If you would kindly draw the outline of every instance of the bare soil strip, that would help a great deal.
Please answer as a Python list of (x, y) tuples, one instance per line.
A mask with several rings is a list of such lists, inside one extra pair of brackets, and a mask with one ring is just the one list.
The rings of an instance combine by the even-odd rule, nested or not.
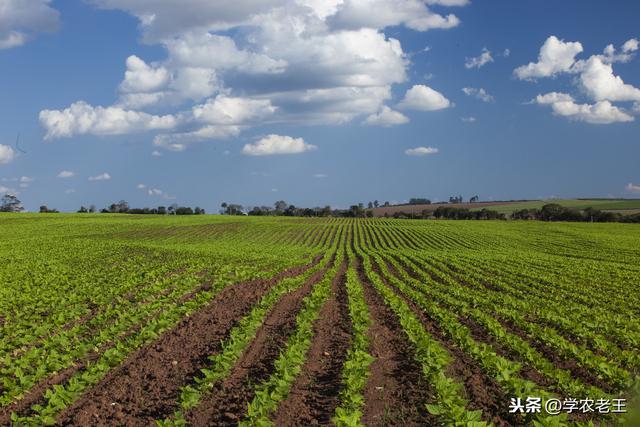
[[(128, 425), (152, 425), (154, 420), (173, 413), (181, 386), (207, 364), (207, 357), (219, 350), (221, 340), (262, 295), (283, 278), (299, 275), (319, 261), (317, 257), (311, 264), (293, 268), (281, 273), (270, 279), (248, 281), (229, 286), (216, 295), (209, 305), (181, 322), (154, 342), (136, 351), (119, 367), (110, 371), (102, 380), (81, 398), (59, 415), (58, 422), (62, 425), (111, 425), (124, 423)], [(206, 290), (206, 284), (198, 289)]]
[[(185, 418), (191, 427), (217, 425), (215, 426), (236, 425), (246, 412), (247, 406), (253, 397), (256, 384), (267, 379), (274, 369), (273, 363), (277, 357), (280, 350), (285, 344), (287, 339), (295, 329), (296, 317), (302, 306), (304, 297), (310, 293), (314, 285), (321, 280), (328, 268), (315, 273), (302, 287), (282, 297), (269, 313), (251, 345), (239, 359), (227, 378), (223, 381), (215, 385), (210, 394), (202, 401), (200, 405), (185, 414)], [(164, 414), (155, 414), (157, 419), (169, 414)]]
[(347, 352), (350, 345), (352, 333), (348, 307), (348, 298), (345, 282), (345, 274), (346, 268), (344, 264), (333, 283), (332, 296), (322, 309), (314, 327), (314, 339), (300, 374), (294, 383), (287, 399), (282, 402), (275, 415), (273, 423), (277, 426), (302, 426), (325, 425), (330, 424), (336, 408), (339, 404), (338, 395), (342, 386), (341, 381), (342, 368), (347, 356)]
[(412, 426), (439, 425), (437, 420), (427, 412), (425, 406), (430, 397), (430, 387), (423, 375), (419, 364), (415, 361), (413, 348), (402, 329), (396, 316), (368, 281), (365, 276), (360, 263), (356, 265), (363, 286), (365, 299), (369, 307), (372, 323), (369, 331), (370, 353), (375, 359), (370, 366), (370, 375), (364, 391), (365, 404), (362, 422), (369, 427), (395, 425)]
[[(484, 419), (490, 421), (496, 426), (509, 426), (518, 424), (518, 420), (510, 416), (508, 411), (509, 397), (496, 381), (487, 375), (479, 364), (470, 356), (457, 347), (455, 343), (445, 336), (437, 322), (395, 287), (389, 286), (401, 297), (407, 302), (414, 312), (421, 320), (427, 332), (439, 341), (449, 352), (453, 358), (452, 363), (448, 366), (447, 375), (455, 379), (464, 385), (465, 393), (469, 401), (468, 410), (482, 410)], [(414, 272), (407, 268), (407, 272), (413, 276)], [(394, 273), (393, 266), (389, 270)]]

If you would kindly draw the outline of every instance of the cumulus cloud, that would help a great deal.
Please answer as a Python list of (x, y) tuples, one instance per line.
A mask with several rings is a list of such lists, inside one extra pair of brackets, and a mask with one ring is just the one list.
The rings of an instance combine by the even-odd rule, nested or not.
[(403, 100), (398, 105), (399, 108), (411, 110), (428, 111), (438, 110), (447, 108), (451, 106), (451, 102), (441, 93), (425, 85), (415, 85), (407, 91)]
[(75, 174), (73, 171), (63, 170), (57, 176), (57, 178), (71, 178), (75, 176)]
[(439, 148), (419, 146), (421, 147), (417, 147), (405, 150), (405, 154), (411, 156), (423, 156), (436, 154), (439, 152)]
[(477, 119), (475, 117), (471, 116), (467, 117), (462, 117), (461, 120), (466, 123), (472, 123), (477, 121)]
[[(431, 4), (446, 7), (467, 5), (467, 0), (258, 0), (240, 0), (232, 2), (146, 0), (142, 3), (119, 0), (91, 0), (99, 8), (124, 11), (138, 18), (144, 41), (161, 45), (166, 51), (166, 57), (155, 63), (133, 54), (127, 59), (117, 101), (110, 107), (89, 107), (128, 115), (143, 114), (149, 115), (119, 121), (117, 126), (102, 125), (102, 129), (90, 119), (74, 120), (44, 111), (41, 120), (49, 138), (85, 133), (110, 134), (147, 130), (167, 132), (159, 137), (157, 146), (169, 149), (184, 149), (190, 140), (205, 135), (236, 135), (247, 127), (267, 123), (341, 124), (385, 112), (383, 107), (391, 97), (392, 85), (406, 82), (408, 68), (411, 64), (399, 41), (383, 33), (386, 27), (400, 25), (419, 31), (457, 26), (460, 20), (452, 14), (437, 14), (430, 9)], [(233, 100), (243, 97), (264, 114), (255, 114), (243, 121), (233, 112), (227, 116), (220, 108), (229, 109)], [(166, 116), (156, 116), (148, 111), (151, 107), (153, 112), (182, 109)], [(99, 120), (108, 124), (112, 120)]]
[(153, 150), (151, 154), (152, 156), (157, 157), (161, 157), (163, 155), (162, 152), (161, 152), (157, 150)]
[(490, 62), (495, 62), (489, 50), (483, 47), (481, 54), (476, 57), (466, 58), (465, 64), (465, 68), (469, 69), (476, 68), (480, 68)]
[(574, 99), (569, 94), (553, 92), (543, 95), (538, 95), (533, 101), (541, 105), (550, 105), (554, 114), (566, 117), (573, 120), (596, 124), (607, 124), (619, 122), (626, 122), (633, 121), (634, 117), (621, 109), (613, 105), (608, 101), (600, 101), (593, 104), (577, 104)]
[(13, 48), (24, 44), (36, 34), (42, 32), (51, 32), (57, 30), (59, 23), (59, 13), (54, 9), (50, 7), (51, 0), (3, 0), (0, 6), (0, 49), (4, 49)]
[(323, 173), (317, 173), (319, 174), (314, 174), (313, 177), (319, 179), (323, 179), (328, 177), (328, 175)]
[(87, 179), (90, 181), (101, 181), (110, 180), (111, 178), (110, 174), (108, 173), (103, 173), (95, 176), (91, 176)]
[[(344, 0), (337, 10), (336, 14), (331, 17), (331, 22), (341, 28), (383, 28), (391, 26), (404, 25), (412, 30), (425, 31), (433, 29), (447, 29), (459, 25), (460, 21), (453, 13), (443, 16), (433, 12), (420, 0)], [(459, 3), (450, 5), (463, 5)]]
[(592, 99), (596, 101), (601, 101), (605, 100), (614, 101), (640, 101), (640, 89), (628, 84), (625, 84), (621, 77), (614, 75), (612, 65), (604, 62), (600, 57), (594, 55), (586, 61), (580, 63), (577, 67), (580, 71), (579, 81), (585, 93)]
[(626, 190), (632, 192), (640, 192), (640, 185), (638, 184), (628, 183), (625, 187)]
[(516, 77), (523, 80), (527, 80), (545, 77), (551, 77), (563, 72), (569, 72), (575, 61), (575, 56), (584, 51), (581, 42), (565, 42), (559, 39), (555, 36), (550, 36), (545, 42), (541, 48), (539, 54), (538, 61), (527, 64), (519, 67), (514, 70)]
[(378, 112), (368, 116), (364, 122), (364, 124), (378, 126), (389, 127), (391, 126), (405, 124), (409, 122), (409, 119), (403, 114), (397, 111), (393, 110), (387, 106), (383, 106), (381, 110)]
[(484, 102), (492, 102), (494, 101), (494, 97), (487, 92), (486, 91), (486, 90), (482, 88), (465, 87), (461, 90), (468, 96), (473, 96), (483, 101)]
[(634, 38), (635, 39), (630, 39), (625, 42), (622, 47), (623, 52), (627, 53), (630, 52), (634, 52), (638, 50), (640, 44), (638, 40)]
[(14, 160), (15, 156), (15, 152), (11, 146), (5, 145), (1, 145), (0, 143), (0, 164), (7, 164)]
[(153, 130), (170, 129), (176, 126), (179, 119), (172, 115), (157, 116), (142, 112), (124, 109), (119, 107), (110, 107), (92, 106), (80, 100), (64, 110), (44, 110), (40, 112), (39, 117), (41, 123), (46, 130), (45, 139), (50, 139), (62, 137), (68, 137), (81, 134), (108, 135), (114, 135)]
[(625, 83), (621, 77), (614, 74), (613, 63), (629, 61), (639, 47), (636, 39), (630, 39), (621, 46), (622, 53), (618, 53), (612, 44), (607, 45), (602, 54), (591, 55), (587, 60), (576, 60), (575, 56), (583, 50), (580, 42), (570, 42), (566, 43), (551, 35), (542, 47), (538, 63), (516, 68), (515, 73), (520, 78), (550, 77), (562, 73), (577, 75), (574, 80), (582, 93), (595, 103), (577, 103), (572, 96), (565, 93), (553, 92), (543, 95), (538, 95), (532, 102), (551, 106), (554, 114), (589, 123), (604, 124), (633, 121), (634, 117), (623, 108), (612, 104), (612, 102), (634, 101), (634, 107), (640, 100), (640, 89)]
[(306, 143), (303, 138), (293, 138), (289, 136), (284, 136), (272, 134), (252, 144), (245, 144), (242, 151), (244, 155), (261, 156), (287, 154), (296, 154), (314, 150), (318, 148), (314, 145)]

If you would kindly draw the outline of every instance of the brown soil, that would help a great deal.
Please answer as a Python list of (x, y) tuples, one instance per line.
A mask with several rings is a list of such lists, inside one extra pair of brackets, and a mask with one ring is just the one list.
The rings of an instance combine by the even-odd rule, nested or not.
[[(496, 381), (487, 375), (476, 361), (458, 347), (443, 332), (435, 320), (397, 289), (390, 285), (398, 295), (402, 297), (421, 320), (423, 325), (428, 333), (442, 344), (452, 356), (452, 361), (447, 368), (447, 375), (464, 385), (464, 392), (469, 401), (468, 410), (482, 410), (484, 419), (491, 422), (496, 426), (504, 426), (517, 425), (519, 420), (509, 416), (508, 409), (509, 397)], [(406, 270), (409, 274), (413, 273)]]
[(437, 420), (426, 411), (425, 404), (429, 401), (430, 387), (423, 376), (421, 367), (415, 360), (413, 347), (406, 337), (396, 315), (386, 304), (366, 278), (358, 262), (358, 271), (364, 289), (365, 299), (369, 307), (372, 323), (368, 333), (370, 344), (370, 354), (375, 358), (369, 368), (370, 373), (364, 392), (365, 405), (362, 421), (366, 426), (386, 426), (393, 425), (412, 426), (439, 425)]
[(338, 404), (338, 395), (341, 389), (341, 374), (350, 344), (352, 332), (348, 308), (348, 297), (344, 279), (345, 265), (342, 269), (333, 285), (333, 295), (321, 310), (319, 317), (314, 326), (314, 338), (301, 373), (294, 383), (287, 399), (282, 402), (275, 415), (273, 423), (277, 426), (302, 426), (325, 425), (329, 424)]
[(313, 287), (325, 274), (327, 269), (322, 269), (311, 277), (303, 286), (281, 298), (268, 314), (263, 324), (258, 330), (254, 339), (249, 347), (239, 359), (225, 380), (215, 385), (210, 394), (204, 398), (200, 405), (184, 415), (188, 424), (195, 427), (215, 425), (217, 426), (236, 425), (245, 413), (248, 404), (254, 396), (255, 385), (267, 379), (274, 369), (273, 364), (287, 339), (295, 329), (297, 315), (303, 304), (303, 298), (310, 293)]
[[(154, 342), (136, 351), (120, 366), (112, 370), (95, 386), (82, 397), (59, 415), (58, 422), (62, 425), (147, 425), (174, 412), (180, 388), (188, 379), (193, 377), (208, 361), (207, 357), (220, 349), (220, 342), (243, 315), (276, 283), (283, 278), (298, 275), (318, 262), (317, 257), (313, 263), (288, 270), (270, 279), (248, 281), (227, 287), (217, 294), (209, 305), (181, 322)], [(206, 290), (211, 286), (204, 283), (198, 290)]]

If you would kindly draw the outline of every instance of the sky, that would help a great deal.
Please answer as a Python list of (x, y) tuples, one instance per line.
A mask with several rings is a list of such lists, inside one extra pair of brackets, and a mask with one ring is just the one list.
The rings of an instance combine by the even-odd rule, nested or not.
[(639, 31), (640, 2), (630, 1), (392, 0), (237, 0), (231, 3), (202, 0), (0, 0), (0, 194), (16, 193), (29, 211), (44, 205), (67, 212), (92, 204), (100, 208), (122, 199), (137, 207), (177, 204), (202, 207), (214, 213), (223, 202), (252, 206), (267, 205), (282, 199), (299, 206), (344, 206), (372, 200), (402, 202), (414, 197), (445, 200), (454, 195), (491, 200), (591, 197), (640, 197), (640, 86)]

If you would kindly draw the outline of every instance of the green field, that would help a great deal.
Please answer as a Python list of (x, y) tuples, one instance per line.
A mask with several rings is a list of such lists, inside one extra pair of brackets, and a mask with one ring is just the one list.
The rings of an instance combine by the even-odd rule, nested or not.
[[(550, 425), (638, 425), (632, 414), (600, 413), (597, 400), (625, 399), (628, 411), (635, 405), (640, 384), (640, 229), (636, 224), (560, 223), (495, 221), (423, 221), (419, 220), (193, 216), (25, 214), (0, 214), (0, 425), (317, 425)], [(510, 399), (530, 397), (592, 403), (595, 409), (557, 415), (510, 412)]]
[(556, 203), (568, 208), (581, 209), (592, 208), (600, 210), (627, 211), (633, 211), (635, 213), (640, 210), (640, 199), (586, 199), (582, 200), (576, 199), (552, 199), (548, 200), (541, 200), (521, 202), (506, 203), (503, 205), (495, 205), (488, 208), (503, 213), (508, 214), (521, 209), (539, 209), (546, 204), (552, 203)]

